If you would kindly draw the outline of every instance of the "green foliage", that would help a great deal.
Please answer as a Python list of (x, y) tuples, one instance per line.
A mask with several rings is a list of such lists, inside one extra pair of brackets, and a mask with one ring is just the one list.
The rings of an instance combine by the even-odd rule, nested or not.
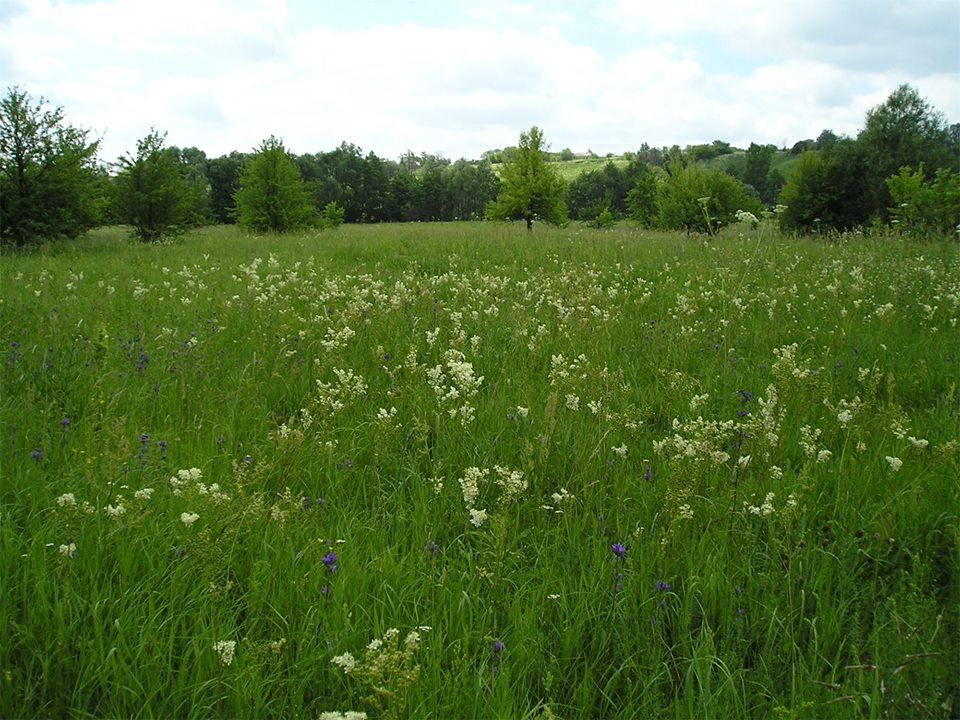
[(343, 223), (344, 219), (344, 212), (343, 208), (339, 207), (334, 201), (327, 203), (319, 217), (319, 225), (321, 229), (335, 229)]
[(951, 150), (949, 130), (943, 114), (937, 110), (912, 87), (904, 84), (892, 93), (884, 103), (870, 110), (867, 114), (864, 127), (857, 137), (857, 142), (864, 154), (867, 198), (870, 213), (882, 216), (891, 203), (885, 179), (899, 172), (900, 167), (918, 167), (922, 164), (932, 174), (942, 167), (960, 171), (960, 156)]
[(901, 232), (914, 237), (928, 237), (938, 235), (956, 237), (960, 229), (960, 180), (957, 173), (945, 168), (938, 170), (932, 182), (925, 182), (924, 169), (922, 165), (915, 171), (905, 167), (885, 181), (894, 204), (889, 210), (891, 225)]
[(681, 162), (673, 161), (669, 167), (669, 175), (657, 186), (658, 223), (663, 229), (684, 229), (688, 232), (704, 232), (712, 234), (721, 228), (736, 221), (737, 210), (749, 211), (757, 215), (762, 212), (762, 206), (756, 198), (749, 196), (744, 187), (737, 179), (717, 169), (706, 169), (697, 163), (684, 166)]
[(609, 207), (605, 207), (596, 215), (591, 224), (598, 229), (610, 228), (616, 224), (616, 217)]
[[(5, 355), (0, 371), (0, 578), (0, 717), (332, 717), (324, 713), (366, 710), (370, 718), (851, 718), (952, 717), (959, 697), (958, 439), (955, 296), (960, 260), (955, 243), (850, 235), (829, 244), (730, 227), (706, 244), (630, 226), (539, 228), (480, 223), (345, 225), (318, 243), (314, 231), (262, 237), (225, 227), (204, 228), (167, 247), (123, 242), (115, 228), (96, 230), (61, 253), (0, 255), (0, 319)], [(466, 477), (478, 478), (473, 509), (488, 516), (476, 525), (465, 500)]]
[(787, 207), (780, 217), (781, 227), (788, 231), (811, 232), (829, 228), (846, 230), (864, 226), (870, 217), (864, 152), (858, 142), (842, 138), (819, 152), (805, 152), (799, 156), (792, 172), (780, 192), (778, 203)]
[(236, 223), (236, 211), (234, 198), (239, 187), (240, 169), (245, 159), (244, 155), (237, 152), (206, 161), (206, 175), (210, 188), (210, 210), (216, 222), (221, 223)]
[(201, 222), (203, 216), (198, 214), (206, 184), (198, 178), (188, 179), (185, 166), (181, 162), (176, 148), (164, 148), (165, 133), (153, 130), (137, 143), (136, 157), (125, 156), (118, 160), (119, 171), (114, 184), (114, 211), (119, 221), (132, 227), (134, 236), (143, 242), (156, 242), (179, 235)]
[(552, 224), (561, 225), (567, 222), (567, 210), (564, 198), (566, 187), (551, 165), (546, 162), (544, 155), (546, 148), (542, 131), (534, 125), (529, 132), (522, 132), (516, 154), (509, 160), (504, 162), (500, 171), (502, 187), (498, 196), (488, 207), (487, 216), (494, 220), (524, 220), (528, 231), (532, 230), (533, 222), (539, 220)]
[(243, 164), (235, 197), (237, 219), (239, 226), (258, 232), (285, 232), (314, 224), (316, 220), (316, 211), (311, 197), (305, 186), (295, 159), (284, 147), (282, 141), (272, 136), (263, 141), (259, 149)]
[(62, 107), (44, 111), (45, 100), (35, 104), (26, 92), (14, 86), (0, 102), (0, 244), (20, 247), (50, 239), (74, 238), (100, 223), (105, 202), (106, 176), (96, 162), (97, 141), (88, 142), (88, 132), (66, 124)]
[(627, 194), (627, 205), (630, 216), (645, 227), (653, 227), (657, 223), (659, 212), (657, 204), (657, 176), (651, 167), (645, 163), (641, 163), (634, 185)]

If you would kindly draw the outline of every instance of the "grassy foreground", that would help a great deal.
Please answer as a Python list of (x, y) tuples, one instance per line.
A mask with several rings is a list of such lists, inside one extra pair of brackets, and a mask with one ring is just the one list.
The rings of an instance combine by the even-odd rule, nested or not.
[(622, 228), (607, 232), (475, 224), (343, 227), (338, 232), (257, 239), (223, 227), (197, 232), (174, 246), (137, 246), (107, 230), (66, 248), (0, 259), (0, 335), (4, 354), (0, 400), (0, 717), (334, 717), (364, 711), (370, 718), (801, 717), (956, 717), (958, 712), (958, 480), (960, 476), (960, 255), (957, 244), (911, 245), (894, 238), (849, 237), (830, 244), (774, 238), (769, 229), (736, 229), (710, 241)]

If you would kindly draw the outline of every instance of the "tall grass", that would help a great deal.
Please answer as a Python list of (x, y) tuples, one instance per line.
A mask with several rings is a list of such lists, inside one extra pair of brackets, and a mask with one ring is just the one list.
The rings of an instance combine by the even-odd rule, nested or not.
[(821, 243), (734, 228), (711, 241), (621, 227), (612, 231), (524, 229), (506, 224), (347, 226), (333, 232), (255, 238), (224, 227), (197, 232), (172, 246), (131, 245), (113, 230), (30, 255), (0, 258), (3, 342), (0, 519), (0, 716), (318, 716), (360, 710), (372, 717), (953, 717), (958, 713), (958, 336), (960, 264), (956, 245), (912, 245), (893, 238), (848, 237)]

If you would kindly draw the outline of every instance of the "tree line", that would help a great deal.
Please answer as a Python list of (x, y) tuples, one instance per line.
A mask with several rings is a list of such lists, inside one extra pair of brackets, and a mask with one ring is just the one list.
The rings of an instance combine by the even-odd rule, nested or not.
[(960, 222), (960, 124), (951, 124), (911, 87), (904, 84), (866, 115), (864, 127), (855, 137), (839, 136), (829, 130), (791, 147), (792, 167), (785, 174), (772, 161), (785, 153), (774, 146), (753, 144), (744, 152), (720, 140), (707, 144), (653, 148), (647, 145), (565, 182), (558, 174), (555, 161), (577, 158), (568, 148), (552, 154), (539, 127), (521, 134), (519, 145), (486, 152), (478, 162), (409, 152), (391, 161), (346, 142), (328, 152), (294, 155), (275, 137), (267, 138), (252, 152), (209, 158), (198, 148), (167, 146), (164, 134), (153, 129), (137, 145), (136, 150), (107, 165), (98, 158), (99, 141), (67, 122), (62, 108), (49, 109), (15, 86), (0, 102), (0, 242), (17, 248), (52, 238), (73, 238), (100, 224), (125, 223), (141, 241), (156, 241), (207, 223), (237, 223), (256, 232), (280, 232), (302, 227), (334, 227), (342, 222), (360, 223), (497, 219), (563, 224), (573, 218), (602, 227), (627, 218), (648, 227), (711, 233), (744, 217), (758, 218), (774, 210), (783, 229), (805, 233), (886, 225), (910, 234), (957, 235)]

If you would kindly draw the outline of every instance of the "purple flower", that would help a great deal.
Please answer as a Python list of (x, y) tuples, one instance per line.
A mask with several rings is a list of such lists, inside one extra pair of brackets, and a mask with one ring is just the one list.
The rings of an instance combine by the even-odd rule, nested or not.
[(622, 588), (621, 580), (624, 573), (621, 572), (617, 572), (615, 576), (615, 590), (619, 592)]
[(329, 584), (325, 584), (320, 589), (321, 593), (325, 596), (329, 596), (330, 590), (330, 586)]
[(70, 419), (66, 417), (63, 417), (60, 421), (60, 425), (65, 429), (69, 427), (70, 423)]
[(742, 586), (736, 585), (734, 589), (734, 591), (737, 596), (741, 595), (743, 591), (741, 587)]
[(645, 465), (644, 479), (649, 481), (652, 477), (652, 470), (650, 465)]
[(626, 547), (620, 543), (615, 543), (611, 545), (611, 551), (620, 559), (624, 559), (627, 552)]
[(328, 570), (332, 573), (336, 572), (337, 568), (336, 564), (338, 559), (336, 554), (331, 550), (326, 553), (320, 561), (326, 566)]
[(506, 645), (499, 639), (494, 639), (491, 644), (492, 651), (496, 657), (499, 657)]
[(42, 454), (39, 447), (35, 447), (33, 451), (30, 454), (30, 456), (33, 460), (38, 461), (42, 458)]
[(429, 555), (433, 557), (437, 556), (439, 552), (439, 546), (433, 541), (429, 541), (424, 547), (424, 551)]
[(668, 583), (661, 580), (657, 580), (655, 585), (656, 589), (661, 592), (665, 592), (672, 589), (672, 585)]

